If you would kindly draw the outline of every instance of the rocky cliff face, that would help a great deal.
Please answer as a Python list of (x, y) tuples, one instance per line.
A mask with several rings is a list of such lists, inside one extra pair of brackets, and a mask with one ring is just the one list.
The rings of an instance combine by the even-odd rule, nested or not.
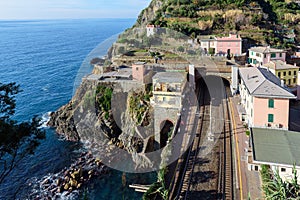
[[(138, 84), (134, 83), (130, 84), (130, 82), (125, 84), (113, 82), (102, 82), (85, 80), (81, 84), (76, 93), (70, 102), (51, 114), (51, 119), (48, 124), (48, 125), (56, 128), (57, 133), (62, 134), (68, 140), (79, 141), (85, 144), (85, 147), (91, 151), (95, 157), (101, 158), (104, 164), (108, 164), (112, 162), (124, 163), (118, 160), (120, 153), (125, 154), (121, 159), (127, 158), (128, 163), (132, 163), (128, 166), (124, 166), (131, 168), (131, 166), (142, 167), (148, 167), (152, 164), (148, 160), (138, 153), (142, 151), (144, 147), (144, 142), (142, 137), (137, 132), (137, 120), (130, 114), (128, 106), (129, 100), (129, 94), (132, 94), (131, 90), (138, 91), (143, 91), (143, 85), (137, 86)], [(111, 98), (106, 100), (107, 96), (102, 93), (110, 93), (106, 88), (111, 88), (113, 91)], [(108, 102), (111, 104), (109, 109), (105, 110), (105, 106)], [(102, 88), (101, 92), (98, 91)]]
[(140, 15), (138, 17), (136, 24), (135, 23), (134, 27), (147, 27), (145, 26), (154, 19), (156, 15), (156, 12), (160, 9), (163, 4), (163, 1), (161, 0), (153, 0), (148, 7), (141, 11)]
[(57, 133), (64, 135), (66, 139), (74, 141), (84, 140), (88, 140), (90, 135), (97, 133), (103, 134), (105, 136), (110, 139), (117, 138), (121, 132), (120, 128), (117, 126), (116, 122), (113, 117), (111, 111), (106, 112), (100, 108), (100, 106), (97, 101), (97, 98), (102, 94), (97, 94), (98, 87), (117, 88), (118, 86), (113, 83), (98, 83), (97, 81), (93, 81), (85, 80), (78, 88), (76, 93), (72, 99), (68, 104), (61, 107), (58, 111), (51, 113), (51, 118), (48, 125), (56, 128)]

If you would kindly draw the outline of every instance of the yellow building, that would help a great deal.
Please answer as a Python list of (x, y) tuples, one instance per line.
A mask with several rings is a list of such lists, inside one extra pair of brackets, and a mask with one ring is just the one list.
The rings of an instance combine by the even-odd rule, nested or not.
[(274, 60), (266, 64), (264, 64), (264, 67), (267, 68), (274, 74), (284, 82), (284, 84), (288, 86), (289, 87), (293, 87), (297, 86), (298, 77), (298, 73), (299, 69), (297, 66), (288, 64), (286, 62), (279, 60)]

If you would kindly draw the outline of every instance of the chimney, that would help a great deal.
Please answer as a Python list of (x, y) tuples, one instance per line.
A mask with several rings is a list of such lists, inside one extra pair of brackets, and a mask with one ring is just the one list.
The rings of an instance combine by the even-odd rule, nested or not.
[(284, 81), (283, 80), (279, 80), (281, 81), (281, 87), (284, 87)]
[(295, 62), (294, 64), (295, 68), (297, 66)]

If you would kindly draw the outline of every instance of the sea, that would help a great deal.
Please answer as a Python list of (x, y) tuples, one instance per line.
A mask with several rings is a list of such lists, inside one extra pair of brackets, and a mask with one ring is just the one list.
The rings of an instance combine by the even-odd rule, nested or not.
[[(54, 129), (46, 127), (45, 123), (49, 118), (49, 113), (58, 109), (70, 100), (80, 82), (82, 77), (92, 72), (92, 66), (88, 63), (91, 58), (105, 56), (109, 47), (116, 39), (119, 33), (134, 25), (135, 19), (77, 19), (69, 20), (44, 20), (0, 21), (0, 83), (17, 82), (23, 91), (16, 96), (16, 112), (13, 118), (19, 122), (28, 121), (35, 116), (41, 117), (44, 123), (42, 127), (46, 132), (46, 138), (36, 150), (34, 155), (27, 156), (11, 173), (0, 186), (0, 200), (19, 199), (28, 199), (34, 183), (71, 165), (77, 158), (82, 146), (79, 144), (66, 141), (60, 136), (56, 134)], [(122, 183), (123, 173), (112, 169), (111, 173), (88, 185), (84, 188), (87, 199), (141, 199), (142, 195), (127, 186), (138, 181), (151, 183), (155, 180), (153, 175), (126, 174), (126, 187)]]

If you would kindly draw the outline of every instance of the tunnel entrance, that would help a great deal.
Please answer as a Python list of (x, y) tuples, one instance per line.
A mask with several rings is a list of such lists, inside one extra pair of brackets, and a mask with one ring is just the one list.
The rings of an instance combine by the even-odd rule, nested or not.
[(221, 104), (223, 99), (225, 99), (227, 94), (231, 95), (230, 88), (230, 81), (227, 79), (221, 76), (213, 75), (209, 75), (205, 76), (202, 76), (197, 79), (196, 84), (196, 90), (203, 90), (207, 91), (208, 98), (207, 96), (204, 104), (207, 105), (211, 103), (213, 105), (217, 105)]
[(165, 120), (161, 123), (160, 128), (160, 148), (162, 148), (166, 146), (169, 136), (170, 138), (173, 131), (174, 125), (170, 120), (169, 120)]

